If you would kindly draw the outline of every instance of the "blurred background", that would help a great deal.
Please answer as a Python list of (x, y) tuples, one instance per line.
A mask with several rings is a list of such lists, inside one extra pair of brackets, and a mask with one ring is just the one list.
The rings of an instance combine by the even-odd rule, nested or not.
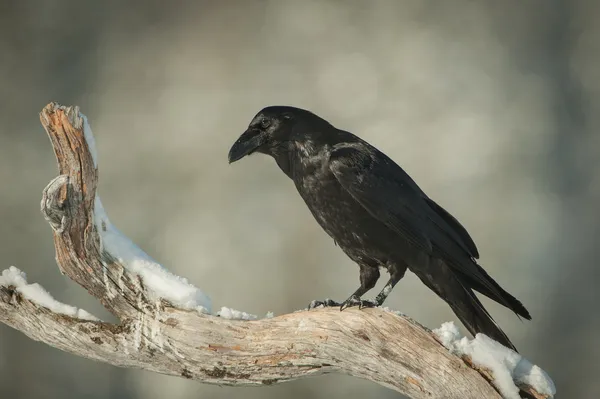
[[(600, 231), (600, 45), (599, 4), (570, 0), (535, 0), (527, 2), (306, 0), (142, 1), (21, 0), (0, 2), (0, 268), (16, 265), (60, 300), (109, 319), (107, 312), (87, 292), (59, 273), (55, 263), (51, 230), (39, 212), (40, 192), (57, 173), (52, 147), (38, 120), (38, 113), (49, 101), (79, 105), (90, 121), (99, 149), (100, 194), (113, 223), (158, 260), (211, 295), (215, 311), (224, 305), (263, 316), (268, 310), (280, 314), (303, 308), (313, 299), (345, 299), (358, 285), (358, 269), (317, 225), (291, 183), (268, 157), (256, 156), (229, 167), (227, 150), (257, 112), (266, 105), (287, 104), (309, 109), (374, 144), (403, 166), (431, 197), (448, 209), (467, 227), (480, 249), (482, 265), (532, 312), (533, 322), (522, 322), (506, 310), (485, 300), (485, 304), (522, 353), (552, 375), (561, 398), (600, 398), (600, 334), (598, 246)], [(399, 395), (367, 381), (332, 375), (263, 388), (217, 387), (137, 370), (120, 369), (69, 355), (34, 341), (0, 324), (0, 387), (5, 398), (329, 398), (395, 398)], [(385, 303), (432, 328), (455, 318), (448, 307), (409, 273)], [(387, 279), (384, 274), (372, 297)]]

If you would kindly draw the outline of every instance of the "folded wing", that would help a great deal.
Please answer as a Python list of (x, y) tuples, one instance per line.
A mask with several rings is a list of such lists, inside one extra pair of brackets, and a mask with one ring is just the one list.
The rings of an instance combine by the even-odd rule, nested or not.
[(465, 284), (467, 288), (473, 288), (524, 317), (530, 318), (529, 314), (522, 304), (499, 286), (475, 261), (479, 256), (476, 246), (464, 227), (452, 216), (427, 196), (403, 170), (384, 154), (365, 143), (354, 143), (336, 146), (330, 155), (330, 168), (342, 187), (374, 217), (390, 228), (398, 233), (399, 237), (430, 255), (444, 260)]

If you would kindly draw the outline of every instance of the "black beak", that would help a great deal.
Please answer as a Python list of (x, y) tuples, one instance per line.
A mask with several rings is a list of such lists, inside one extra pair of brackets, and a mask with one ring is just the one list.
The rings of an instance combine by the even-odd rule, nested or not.
[(246, 156), (251, 154), (257, 150), (264, 142), (263, 136), (260, 130), (254, 129), (248, 129), (243, 133), (233, 145), (230, 150), (228, 155), (228, 159), (230, 164), (237, 161)]

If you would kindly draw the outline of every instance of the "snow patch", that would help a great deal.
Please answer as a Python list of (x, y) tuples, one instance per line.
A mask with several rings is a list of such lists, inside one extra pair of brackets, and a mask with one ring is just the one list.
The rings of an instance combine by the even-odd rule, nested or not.
[(100, 198), (96, 195), (94, 209), (94, 222), (101, 239), (101, 250), (107, 252), (125, 266), (127, 270), (140, 276), (145, 287), (154, 300), (162, 298), (183, 309), (196, 310), (203, 313), (210, 313), (211, 305), (210, 298), (203, 293), (200, 289), (189, 283), (187, 279), (173, 274), (167, 269), (155, 261), (115, 227), (110, 221), (104, 209)]
[(445, 322), (440, 328), (433, 330), (444, 346), (456, 355), (466, 355), (470, 357), (474, 364), (490, 370), (494, 377), (494, 384), (506, 399), (520, 399), (518, 386), (514, 383), (527, 384), (540, 393), (553, 398), (556, 392), (555, 384), (546, 373), (539, 367), (533, 364), (519, 354), (482, 334), (478, 334), (472, 340), (462, 336), (453, 322)]
[(443, 346), (452, 351), (454, 342), (461, 339), (462, 335), (459, 330), (457, 326), (452, 322), (444, 322), (439, 329), (434, 329), (433, 331), (440, 340), (442, 342)]
[(223, 306), (220, 311), (216, 313), (218, 317), (219, 316), (225, 319), (238, 320), (255, 320), (259, 318), (255, 315), (229, 308)]
[(382, 311), (383, 310), (387, 312), (390, 312), (402, 317), (408, 317), (407, 315), (399, 311), (393, 310), (388, 307), (382, 307)]
[(97, 321), (100, 320), (83, 309), (77, 308), (73, 306), (62, 303), (56, 300), (40, 285), (36, 283), (28, 284), (25, 273), (12, 265), (10, 268), (3, 271), (0, 277), (0, 286), (14, 286), (16, 290), (26, 299), (36, 304), (47, 308), (53, 312), (84, 320)]

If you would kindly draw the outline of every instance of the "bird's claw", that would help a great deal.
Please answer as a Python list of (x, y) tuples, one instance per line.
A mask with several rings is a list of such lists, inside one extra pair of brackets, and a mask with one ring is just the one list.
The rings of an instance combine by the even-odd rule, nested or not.
[(363, 308), (371, 308), (379, 306), (379, 304), (375, 301), (367, 299), (362, 299), (358, 297), (355, 295), (353, 295), (344, 302), (340, 307), (340, 311), (342, 311), (350, 307), (358, 306), (359, 310)]
[(317, 308), (322, 306), (323, 307), (337, 307), (341, 305), (340, 303), (330, 299), (327, 299), (323, 300), (312, 300), (308, 307), (309, 310)]

